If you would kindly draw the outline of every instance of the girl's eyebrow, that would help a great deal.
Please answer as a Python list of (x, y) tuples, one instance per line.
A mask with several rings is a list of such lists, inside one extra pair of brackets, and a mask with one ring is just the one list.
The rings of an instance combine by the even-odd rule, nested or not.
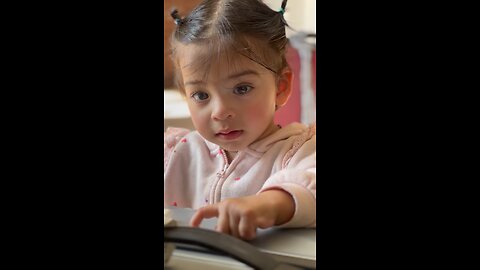
[(242, 71), (229, 75), (227, 79), (232, 79), (243, 76), (248, 75), (254, 75), (259, 76), (261, 75), (257, 72), (253, 70), (249, 70), (251, 69)]
[(201, 80), (192, 80), (194, 81), (189, 81), (184, 83), (185, 86), (190, 85), (194, 85), (203, 84), (205, 83)]
[[(247, 75), (252, 75), (259, 76), (261, 75), (257, 72), (249, 69), (250, 70), (246, 70), (242, 71), (232, 74), (231, 74), (226, 78), (229, 80), (239, 77)], [(201, 80), (191, 80), (193, 81), (188, 81), (184, 83), (185, 86), (190, 85), (198, 85), (205, 84), (205, 82)]]

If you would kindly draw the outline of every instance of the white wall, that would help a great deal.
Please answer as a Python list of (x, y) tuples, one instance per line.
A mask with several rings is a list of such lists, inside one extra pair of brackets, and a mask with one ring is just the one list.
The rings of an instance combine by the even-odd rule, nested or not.
[[(298, 31), (302, 31), (310, 33), (316, 33), (316, 0), (289, 0), (286, 7), (285, 18), (289, 24), (292, 28)], [(281, 5), (282, 0), (263, 0), (267, 5), (274, 10), (279, 10)], [(287, 37), (292, 36), (292, 31), (287, 28)]]

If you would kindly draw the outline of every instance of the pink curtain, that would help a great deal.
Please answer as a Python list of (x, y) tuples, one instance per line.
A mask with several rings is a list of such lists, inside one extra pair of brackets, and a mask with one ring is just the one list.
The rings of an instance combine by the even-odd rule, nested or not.
[[(280, 124), (281, 126), (285, 126), (293, 122), (301, 122), (301, 84), (300, 77), (301, 63), (301, 59), (298, 50), (292, 46), (288, 46), (286, 54), (287, 60), (291, 67), (294, 75), (292, 94), (289, 100), (283, 107), (279, 108), (275, 114), (274, 120), (276, 124)], [(315, 97), (316, 95), (316, 49), (312, 47), (311, 68), (312, 78), (310, 82), (305, 82), (311, 84)]]

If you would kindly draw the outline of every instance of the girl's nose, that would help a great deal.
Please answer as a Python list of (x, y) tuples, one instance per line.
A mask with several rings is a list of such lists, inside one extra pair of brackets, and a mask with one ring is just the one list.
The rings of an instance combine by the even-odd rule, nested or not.
[(231, 118), (235, 115), (234, 114), (230, 106), (224, 102), (222, 101), (217, 101), (214, 105), (214, 107), (212, 111), (211, 118), (214, 120), (224, 120), (230, 118)]

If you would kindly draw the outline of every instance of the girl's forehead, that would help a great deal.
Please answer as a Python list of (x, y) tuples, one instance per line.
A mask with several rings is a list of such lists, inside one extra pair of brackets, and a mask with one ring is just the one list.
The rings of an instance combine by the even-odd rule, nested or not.
[(179, 46), (177, 51), (179, 66), (184, 76), (207, 76), (207, 74), (216, 74), (221, 75), (229, 74), (249, 69), (257, 71), (259, 73), (265, 72), (264, 68), (253, 61), (242, 55), (232, 48), (223, 49), (221, 50), (205, 45), (189, 44)]

